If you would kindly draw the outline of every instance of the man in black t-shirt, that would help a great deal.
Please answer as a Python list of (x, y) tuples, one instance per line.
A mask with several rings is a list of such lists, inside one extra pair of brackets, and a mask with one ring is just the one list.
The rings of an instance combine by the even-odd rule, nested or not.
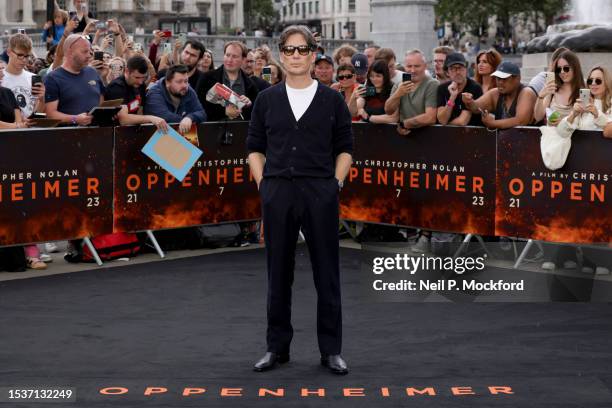
[(439, 85), (437, 93), (437, 119), (439, 123), (444, 125), (471, 126), (482, 126), (481, 115), (472, 114), (470, 109), (463, 103), (462, 94), (466, 92), (474, 95), (475, 100), (483, 94), (481, 86), (467, 76), (467, 62), (462, 53), (452, 53), (447, 56), (444, 64), (444, 68), (450, 80)]
[(150, 115), (141, 115), (146, 101), (146, 87), (145, 83), (148, 71), (148, 65), (145, 58), (141, 56), (134, 56), (127, 60), (125, 73), (111, 82), (106, 88), (104, 99), (107, 100), (123, 99), (122, 108), (117, 117), (121, 125), (132, 125), (149, 123), (153, 124), (163, 131), (167, 130), (167, 124), (164, 119)]

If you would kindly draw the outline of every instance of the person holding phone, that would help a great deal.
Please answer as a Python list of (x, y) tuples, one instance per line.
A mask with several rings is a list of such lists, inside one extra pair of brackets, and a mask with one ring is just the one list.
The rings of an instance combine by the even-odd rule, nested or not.
[(268, 285), (266, 354), (252, 366), (256, 372), (271, 370), (289, 361), (293, 329), (291, 322), (291, 297), (295, 258), (296, 243), (300, 230), (304, 233), (310, 256), (317, 295), (317, 333), (321, 364), (335, 374), (348, 374), (348, 367), (341, 355), (342, 343), (342, 315), (338, 233), (339, 211), (339, 194), (352, 163), (353, 139), (350, 113), (342, 97), (335, 91), (311, 78), (311, 67), (316, 57), (316, 41), (308, 27), (291, 25), (284, 29), (279, 40), (281, 62), (286, 69), (286, 81), (263, 91), (256, 100), (251, 117), (247, 139), (249, 165), (261, 196), (266, 248)]
[(93, 117), (88, 113), (93, 108), (101, 104), (105, 88), (101, 79), (95, 69), (89, 66), (93, 55), (90, 42), (82, 36), (77, 34), (72, 34), (63, 41), (63, 48), (65, 56), (62, 66), (51, 72), (45, 78), (46, 93), (45, 97), (47, 119), (59, 119), (64, 124), (74, 126), (86, 126), (91, 124)]
[(367, 77), (365, 85), (357, 89), (357, 96), (355, 104), (349, 107), (353, 116), (358, 116), (364, 121), (377, 124), (392, 123), (397, 123), (399, 116), (397, 111), (394, 115), (387, 115), (384, 108), (386, 100), (389, 98), (393, 85), (391, 81), (387, 64), (384, 60), (375, 60), (372, 65), (368, 68)]
[(612, 120), (612, 80), (609, 69), (603, 66), (596, 66), (590, 70), (587, 81), (590, 95), (588, 94), (576, 100), (569, 115), (562, 119), (557, 129), (561, 136), (568, 137), (576, 130), (603, 130)]
[(1, 85), (11, 90), (14, 94), (22, 113), (23, 117), (28, 118), (35, 112), (45, 112), (45, 87), (40, 76), (33, 74), (25, 69), (28, 63), (28, 58), (32, 52), (32, 41), (26, 34), (14, 34), (9, 39), (8, 51), (9, 61), (2, 80)]
[(543, 120), (550, 126), (556, 126), (565, 117), (569, 115), (575, 102), (579, 97), (580, 89), (585, 88), (584, 80), (582, 74), (581, 65), (578, 56), (573, 52), (568, 50), (560, 54), (558, 58), (553, 64), (554, 72), (554, 80), (547, 81), (544, 87), (539, 93), (534, 109), (534, 118), (537, 123)]
[(411, 129), (432, 125), (436, 123), (437, 103), (437, 90), (439, 83), (436, 79), (430, 78), (426, 73), (427, 64), (425, 55), (419, 50), (408, 51), (405, 57), (405, 65), (406, 73), (403, 74), (403, 81), (393, 87), (391, 95), (385, 104), (385, 113), (392, 116), (398, 110), (400, 120), (397, 131), (402, 135), (408, 135)]

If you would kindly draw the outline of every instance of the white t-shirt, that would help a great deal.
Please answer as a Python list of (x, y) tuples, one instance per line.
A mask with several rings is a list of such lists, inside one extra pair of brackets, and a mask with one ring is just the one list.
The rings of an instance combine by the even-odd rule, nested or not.
[(310, 105), (316, 93), (318, 86), (318, 81), (313, 80), (310, 86), (306, 87), (308, 88), (300, 89), (290, 88), (286, 83), (286, 88), (288, 99), (296, 121), (299, 121)]
[(33, 113), (37, 103), (37, 98), (32, 95), (31, 78), (34, 74), (30, 73), (24, 69), (20, 75), (14, 75), (5, 70), (4, 73), (4, 77), (1, 83), (2, 86), (10, 89), (14, 95), (21, 110), (23, 118), (28, 118)]

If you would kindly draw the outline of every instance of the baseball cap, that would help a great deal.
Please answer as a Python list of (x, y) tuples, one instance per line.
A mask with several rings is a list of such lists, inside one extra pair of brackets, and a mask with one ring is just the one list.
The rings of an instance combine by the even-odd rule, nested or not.
[(366, 55), (359, 53), (357, 53), (352, 56), (351, 61), (352, 64), (355, 68), (356, 74), (359, 75), (364, 75), (367, 73), (368, 69), (368, 59)]
[(467, 67), (467, 62), (463, 54), (458, 52), (454, 52), (447, 55), (444, 64), (444, 69), (446, 70), (451, 66), (457, 64)]
[(332, 65), (333, 66), (334, 64), (332, 58), (324, 54), (317, 54), (315, 61), (315, 65), (319, 63), (320, 61), (324, 61)]
[(509, 61), (503, 61), (497, 68), (495, 72), (491, 74), (491, 76), (503, 79), (509, 78), (511, 76), (520, 76), (520, 68), (515, 64)]

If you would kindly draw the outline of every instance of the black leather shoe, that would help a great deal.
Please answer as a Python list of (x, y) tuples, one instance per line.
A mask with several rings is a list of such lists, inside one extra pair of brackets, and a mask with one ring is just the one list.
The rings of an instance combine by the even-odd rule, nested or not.
[(348, 368), (346, 363), (340, 355), (321, 355), (321, 364), (326, 367), (329, 368), (332, 373), (340, 375), (344, 375), (348, 374)]
[(267, 352), (254, 366), (253, 370), (259, 372), (270, 370), (277, 367), (277, 363), (282, 364), (288, 362), (290, 358), (288, 353), (279, 354), (271, 352)]

